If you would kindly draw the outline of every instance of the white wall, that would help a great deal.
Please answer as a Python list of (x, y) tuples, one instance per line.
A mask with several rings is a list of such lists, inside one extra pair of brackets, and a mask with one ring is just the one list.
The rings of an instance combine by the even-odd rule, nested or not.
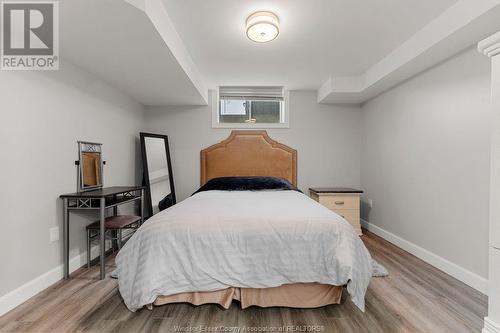
[[(298, 150), (298, 186), (305, 191), (312, 186), (360, 186), (360, 156), (361, 116), (359, 107), (339, 107), (317, 104), (316, 93), (312, 91), (292, 91), (290, 95), (290, 129), (268, 129), (269, 136)], [(211, 100), (209, 106), (195, 107), (157, 107), (147, 108), (145, 115), (147, 131), (167, 134), (169, 138), (175, 188), (178, 200), (182, 200), (190, 195), (199, 187), (200, 175), (199, 151), (228, 137), (230, 130), (222, 129), (212, 129), (211, 124)]]
[[(138, 153), (136, 136), (143, 125), (144, 118), (143, 107), (96, 78), (69, 64), (63, 63), (60, 71), (48, 72), (1, 71), (0, 76), (0, 140), (2, 144), (0, 182), (1, 229), (0, 236), (0, 261), (2, 265), (0, 276), (0, 296), (53, 269), (62, 264), (62, 218), (60, 194), (76, 191), (76, 168), (73, 162), (78, 159), (77, 140), (88, 140), (103, 143), (103, 156), (107, 163), (104, 170), (105, 186), (121, 184), (136, 184), (136, 157)], [(90, 214), (72, 214), (70, 238), (70, 259), (86, 251), (84, 226), (97, 217)], [(49, 228), (60, 226), (60, 241), (49, 244)]]
[(490, 129), (489, 125), (490, 73), (489, 60), (474, 50), (469, 50), (430, 70), (363, 105), (362, 116), (363, 129), (361, 183), (366, 192), (364, 198), (373, 200), (373, 209), (363, 205), (363, 217), (371, 223), (484, 278), (488, 277), (488, 233)]

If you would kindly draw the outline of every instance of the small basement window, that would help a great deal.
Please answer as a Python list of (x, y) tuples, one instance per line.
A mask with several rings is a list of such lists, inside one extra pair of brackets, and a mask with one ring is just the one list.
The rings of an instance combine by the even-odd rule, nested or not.
[(286, 104), (285, 91), (283, 87), (274, 86), (270, 87), (236, 86), (225, 86), (217, 88), (217, 103), (214, 107), (213, 127), (226, 128), (273, 128), (288, 127), (288, 116), (286, 112)]

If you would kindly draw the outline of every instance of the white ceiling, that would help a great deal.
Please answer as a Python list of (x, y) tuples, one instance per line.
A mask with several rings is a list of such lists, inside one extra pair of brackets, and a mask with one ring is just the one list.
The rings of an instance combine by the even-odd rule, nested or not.
[(122, 0), (60, 0), (60, 51), (63, 61), (68, 61), (99, 77), (132, 97), (139, 102), (145, 105), (194, 105), (207, 104), (205, 100), (183, 69), (145, 13)]
[[(318, 91), (318, 102), (331, 104), (362, 103), (367, 100), (472, 45), (500, 29), (500, 0), (218, 0), (60, 0), (60, 42), (62, 62), (71, 62), (111, 84), (145, 105), (207, 105), (208, 89), (221, 85), (284, 85), (289, 89), (309, 89)], [(245, 18), (257, 10), (272, 10), (281, 19), (281, 35), (275, 40), (266, 44), (253, 43), (245, 37)]]
[(475, 0), (461, 0), (452, 6), (413, 35), (397, 48), (361, 75), (338, 77), (332, 77), (322, 85), (318, 92), (318, 102), (328, 104), (358, 104), (366, 101), (433, 66), (468, 48), (494, 33), (500, 30), (500, 0), (479, 1)]
[[(349, 76), (363, 73), (404, 42), (446, 9), (455, 4), (455, 0), (262, 0), (249, 1), (221, 0), (202, 1), (198, 0), (163, 0), (169, 16), (209, 89), (218, 85), (241, 84), (283, 84), (289, 89), (317, 89), (331, 76)], [(276, 40), (267, 44), (255, 44), (245, 37), (245, 18), (256, 10), (269, 10), (277, 14), (281, 22), (281, 34)]]

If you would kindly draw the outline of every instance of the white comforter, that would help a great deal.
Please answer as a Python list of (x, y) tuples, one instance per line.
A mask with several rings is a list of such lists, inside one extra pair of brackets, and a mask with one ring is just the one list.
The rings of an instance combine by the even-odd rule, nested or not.
[(217, 191), (208, 191), (199, 193), (152, 217), (136, 232), (121, 250), (116, 259), (119, 289), (127, 307), (133, 311), (153, 302), (157, 296), (196, 291), (212, 291), (232, 287), (259, 288), (274, 287), (289, 283), (312, 282), (342, 286), (347, 284), (347, 289), (353, 301), (360, 309), (364, 311), (364, 296), (372, 274), (371, 257), (361, 240), (347, 221), (303, 194), (295, 191), (235, 191), (231, 192)]

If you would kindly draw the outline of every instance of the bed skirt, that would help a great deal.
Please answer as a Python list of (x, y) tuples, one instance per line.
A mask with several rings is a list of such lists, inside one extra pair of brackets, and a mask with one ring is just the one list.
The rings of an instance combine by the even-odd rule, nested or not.
[(275, 307), (273, 306), (300, 308), (314, 308), (332, 304), (339, 304), (341, 299), (342, 291), (343, 287), (316, 283), (296, 283), (294, 284), (286, 284), (278, 287), (268, 288), (239, 288), (233, 287), (221, 290), (209, 292), (188, 292), (165, 296), (158, 296), (153, 304), (157, 306), (172, 303), (190, 303), (194, 305), (210, 304), (218, 304), (228, 310), (233, 300), (239, 300), (242, 309), (252, 306), (267, 307)]

